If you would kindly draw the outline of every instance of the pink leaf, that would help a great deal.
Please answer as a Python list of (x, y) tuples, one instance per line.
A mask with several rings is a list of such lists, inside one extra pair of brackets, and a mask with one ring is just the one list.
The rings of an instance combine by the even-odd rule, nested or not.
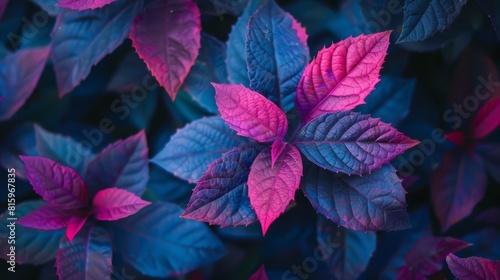
[(69, 241), (72, 242), (74, 237), (75, 237), (85, 224), (87, 220), (91, 213), (92, 212), (82, 212), (72, 217), (71, 217), (68, 222), (66, 233), (66, 235)]
[(276, 161), (286, 147), (286, 142), (285, 142), (282, 140), (275, 140), (272, 145), (271, 153), (272, 167), (274, 167), (274, 165), (276, 162)]
[(350, 110), (358, 105), (363, 104), (366, 97), (374, 88), (375, 84), (379, 81), (379, 73), (389, 45), (390, 31), (367, 35), (361, 35), (355, 38), (350, 37), (342, 41), (320, 51), (315, 59), (307, 66), (299, 83), (295, 100), (296, 107), (304, 122), (308, 122), (324, 113)]
[(109, 221), (116, 220), (132, 215), (151, 203), (151, 202), (143, 200), (134, 194), (123, 189), (115, 188), (108, 188), (98, 192), (93, 199), (93, 211), (96, 219)]
[(248, 280), (267, 280), (269, 279), (267, 275), (265, 270), (265, 266), (263, 265), (262, 264), (259, 268)]
[(54, 230), (63, 228), (67, 226), (68, 220), (72, 217), (66, 211), (55, 205), (46, 204), (24, 216), (18, 221), (18, 224), (27, 227), (39, 229), (44, 230)]
[(148, 68), (160, 83), (166, 90), (173, 101), (195, 61), (200, 47), (200, 33), (201, 27), (199, 11), (195, 3), (190, 0), (158, 0), (147, 6), (145, 10), (135, 21), (131, 29), (130, 37), (134, 47), (139, 55), (145, 62)]
[(19, 156), (25, 165), (26, 173), (28, 179), (33, 187), (34, 191), (40, 195), (45, 201), (59, 206), (64, 209), (76, 209), (88, 206), (88, 194), (86, 186), (83, 180), (78, 173), (69, 167), (66, 167), (48, 158), (31, 156)]
[(474, 138), (479, 139), (486, 137), (500, 125), (500, 97), (498, 97), (490, 100), (483, 105), (475, 117), (471, 126), (472, 132)]
[(76, 10), (80, 10), (93, 9), (100, 8), (106, 5), (116, 1), (117, 0), (61, 0), (55, 5), (57, 6), (69, 9)]
[(478, 257), (460, 258), (452, 254), (450, 254), (445, 258), (449, 268), (453, 274), (461, 280), (475, 280), (479, 279), (498, 280), (500, 279), (500, 262)]
[(302, 43), (307, 47), (307, 42), (308, 36), (304, 27), (294, 18), (290, 14), (290, 16), (292, 19), (292, 29), (294, 29), (296, 31), (297, 35)]
[(288, 126), (288, 122), (284, 113), (279, 107), (260, 94), (241, 85), (229, 85), (212, 83), (216, 91), (215, 99), (221, 116), (228, 125), (240, 135), (252, 138), (260, 142), (269, 142), (283, 138), (287, 132)]
[(251, 204), (255, 211), (260, 222), (261, 222), (263, 234), (265, 234), (272, 222), (282, 213), (283, 213), (289, 204), (294, 198), (294, 194), (300, 184), (303, 168), (299, 151), (292, 145), (287, 144), (280, 157), (277, 159), (276, 164), (272, 168), (271, 151), (271, 147), (264, 149), (257, 157), (251, 167), (248, 180), (248, 191)]

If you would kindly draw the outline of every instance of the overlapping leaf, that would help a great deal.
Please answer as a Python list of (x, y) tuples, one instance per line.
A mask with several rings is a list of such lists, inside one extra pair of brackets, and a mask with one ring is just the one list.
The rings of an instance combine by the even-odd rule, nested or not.
[(500, 279), (500, 262), (478, 257), (460, 258), (454, 255), (455, 254), (451, 254), (446, 257), (446, 261), (451, 272), (457, 277), (461, 280), (468, 280), (487, 279), (496, 280)]
[(69, 9), (76, 10), (97, 9), (114, 2), (118, 0), (61, 0), (57, 3), (57, 7), (58, 6)]
[(151, 203), (151, 202), (143, 200), (134, 194), (123, 189), (113, 188), (107, 188), (98, 192), (93, 199), (92, 208), (95, 218), (99, 220), (117, 220), (131, 215), (137, 212)]

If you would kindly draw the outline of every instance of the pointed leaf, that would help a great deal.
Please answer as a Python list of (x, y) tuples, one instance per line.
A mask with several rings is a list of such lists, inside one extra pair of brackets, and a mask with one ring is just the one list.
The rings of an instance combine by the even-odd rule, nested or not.
[(365, 115), (353, 112), (339, 112), (341, 113), (325, 114), (305, 125), (298, 134), (295, 144), (306, 157), (314, 163), (319, 166), (335, 172), (340, 172), (348, 174), (361, 174), (373, 171), (402, 153), (406, 150), (418, 144), (418, 142), (407, 137), (389, 125)]
[(269, 280), (269, 279), (266, 273), (265, 266), (263, 265), (261, 265), (257, 271), (253, 274), (251, 276), (248, 280)]
[(158, 81), (166, 90), (173, 101), (182, 85), (195, 61), (200, 47), (200, 33), (201, 27), (199, 11), (195, 3), (190, 0), (157, 0), (147, 6), (143, 12), (138, 17), (131, 28), (130, 35), (133, 45), (139, 55), (145, 62), (148, 68)]
[(57, 3), (57, 7), (58, 6), (69, 9), (76, 10), (97, 9), (114, 2), (117, 0), (61, 0)]
[(298, 84), (295, 105), (304, 122), (308, 122), (326, 112), (336, 112), (350, 110), (358, 105), (363, 104), (366, 97), (374, 88), (375, 84), (379, 81), (379, 73), (389, 45), (390, 31), (367, 35), (361, 35), (355, 38), (350, 37), (342, 41), (320, 51), (317, 56), (306, 68)]
[(248, 180), (248, 192), (251, 204), (257, 215), (262, 227), (263, 234), (265, 234), (271, 224), (275, 220), (283, 213), (290, 202), (294, 199), (294, 195), (300, 184), (303, 168), (300, 153), (294, 146), (287, 144), (281, 155), (277, 160), (275, 165), (272, 168), (271, 151), (271, 147), (264, 149), (256, 158), (251, 167)]
[(452, 254), (450, 254), (445, 258), (449, 268), (453, 274), (461, 280), (476, 280), (480, 279), (499, 280), (500, 278), (500, 262), (478, 257), (460, 258)]
[(228, 125), (240, 135), (254, 139), (260, 142), (270, 142), (284, 137), (288, 128), (288, 122), (286, 116), (282, 110), (273, 103), (260, 94), (241, 85), (233, 85), (217, 84), (213, 83), (216, 93), (215, 97), (218, 108), (222, 118)]
[(497, 97), (490, 100), (483, 105), (475, 117), (471, 125), (472, 134), (474, 138), (479, 139), (487, 137), (493, 131), (500, 126), (500, 118), (498, 117), (500, 114), (500, 97)]
[(197, 120), (181, 129), (174, 135), (163, 149), (151, 161), (177, 176), (190, 182), (194, 182), (202, 176), (209, 164), (231, 149), (249, 142), (249, 140), (236, 135), (236, 133), (228, 127), (220, 117), (210, 117)]
[(64, 228), (66, 227), (71, 216), (71, 215), (59, 206), (57, 205), (46, 204), (31, 212), (19, 219), (17, 223), (21, 225), (26, 227), (44, 230), (54, 230)]
[(88, 206), (88, 193), (84, 181), (78, 173), (72, 169), (47, 158), (30, 156), (20, 156), (25, 165), (27, 176), (35, 192), (39, 194), (45, 201), (59, 206), (64, 209), (78, 209)]
[(282, 140), (275, 140), (272, 145), (271, 148), (271, 166), (274, 167), (274, 165), (279, 157), (282, 153), (286, 147), (286, 142), (285, 142)]
[(108, 188), (98, 192), (93, 199), (93, 211), (94, 215), (97, 220), (105, 220), (109, 221), (113, 220), (117, 220), (134, 214), (151, 203), (151, 202), (143, 200), (134, 194), (125, 190), (116, 188)]
[(66, 236), (69, 241), (69, 242), (73, 242), (74, 237), (77, 235), (84, 226), (87, 220), (90, 215), (90, 212), (81, 212), (76, 215), (72, 216), (68, 221), (68, 224), (66, 232)]
[(186, 209), (181, 217), (192, 219), (222, 226), (229, 226), (248, 225), (258, 220), (256, 215), (250, 204), (247, 184), (250, 167), (261, 150), (263, 146), (256, 144), (248, 144), (243, 146), (234, 148), (223, 155), (209, 165), (208, 169), (198, 181)]

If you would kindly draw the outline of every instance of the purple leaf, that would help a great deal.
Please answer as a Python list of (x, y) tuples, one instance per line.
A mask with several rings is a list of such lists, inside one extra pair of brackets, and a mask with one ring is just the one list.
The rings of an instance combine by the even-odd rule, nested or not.
[(209, 164), (220, 157), (224, 153), (235, 147), (248, 143), (249, 139), (237, 135), (233, 130), (228, 127), (220, 117), (210, 117), (197, 120), (187, 125), (176, 133), (167, 144), (151, 161), (177, 176), (189, 182), (193, 182), (199, 179), (207, 169)]
[(465, 248), (472, 245), (470, 243), (449, 237), (441, 237), (425, 236), (420, 239), (410, 248), (405, 256), (405, 265), (399, 269), (397, 279), (414, 279), (415, 276), (423, 279), (441, 270), (444, 261), (447, 255)]
[(229, 226), (248, 225), (258, 220), (256, 215), (250, 204), (247, 183), (250, 167), (261, 150), (262, 146), (254, 143), (235, 148), (223, 154), (222, 157), (216, 160), (209, 165), (208, 169), (198, 181), (186, 209), (181, 217), (192, 219), (222, 226)]
[(274, 165), (276, 162), (278, 158), (286, 147), (287, 143), (282, 140), (275, 140), (272, 145), (271, 148), (271, 167), (274, 167)]
[(481, 279), (496, 280), (500, 279), (500, 262), (478, 257), (460, 258), (452, 254), (450, 254), (445, 258), (449, 268), (453, 274), (461, 280), (477, 280)]
[(108, 54), (114, 51), (127, 37), (134, 17), (142, 7), (142, 0), (137, 1), (120, 1), (96, 10), (78, 11), (63, 9), (58, 15), (52, 34), (52, 57), (54, 64), (60, 96), (68, 93), (74, 89), (79, 83), (89, 75), (92, 67)]
[(436, 170), (431, 179), (431, 197), (436, 215), (441, 225), (443, 232), (456, 223), (468, 216), (479, 201), (483, 198), (487, 184), (487, 176), (483, 162), (477, 155), (471, 155), (465, 152), (459, 151), (451, 151), (445, 155), (439, 168)]
[(248, 179), (248, 192), (251, 204), (257, 215), (262, 227), (262, 231), (264, 235), (273, 221), (279, 217), (294, 198), (295, 193), (300, 184), (303, 168), (300, 153), (294, 146), (287, 144), (281, 155), (277, 160), (275, 165), (272, 168), (271, 151), (271, 147), (264, 149), (256, 158), (251, 167)]
[(37, 229), (46, 230), (52, 230), (64, 228), (66, 227), (71, 216), (69, 213), (57, 205), (46, 204), (22, 217), (17, 223), (23, 226)]
[(8, 53), (0, 63), (0, 121), (6, 120), (12, 117), (22, 106), (30, 96), (34, 90), (43, 71), (50, 52), (50, 47), (46, 46), (37, 48), (21, 49), (14, 53)]
[(126, 139), (117, 141), (107, 147), (94, 157), (94, 159), (89, 163), (85, 180), (87, 184), (91, 198), (100, 190), (112, 187), (121, 188), (140, 196), (144, 192), (148, 179), (148, 150), (146, 138), (144, 131), (141, 132)]
[(201, 27), (199, 11), (195, 3), (190, 0), (157, 0), (146, 7), (142, 14), (139, 15), (131, 29), (130, 36), (134, 47), (139, 55), (145, 62), (148, 68), (160, 83), (166, 90), (173, 101), (195, 61), (200, 47), (200, 33)]
[(370, 174), (366, 174), (361, 177), (335, 174), (311, 164), (305, 176), (304, 183), (301, 188), (315, 210), (324, 215), (338, 225), (351, 229), (365, 231), (388, 230), (398, 230), (405, 229), (410, 226), (406, 210), (405, 191), (401, 184), (401, 180), (397, 177), (395, 169), (390, 165), (386, 165)]
[(260, 142), (270, 142), (284, 137), (288, 128), (288, 122), (286, 116), (282, 110), (273, 103), (260, 94), (241, 85), (230, 85), (218, 84), (212, 83), (216, 91), (215, 99), (222, 118), (228, 125), (240, 135), (254, 139)]
[(105, 221), (117, 220), (134, 214), (151, 203), (151, 202), (143, 200), (134, 194), (125, 190), (116, 188), (108, 188), (98, 192), (93, 199), (93, 211), (94, 215), (97, 220), (107, 220)]
[(88, 195), (87, 188), (83, 180), (77, 172), (54, 161), (47, 158), (30, 156), (19, 156), (25, 165), (27, 177), (33, 187), (34, 191), (42, 197), (45, 201), (59, 206), (63, 209), (69, 210), (83, 208), (88, 206)]
[(69, 9), (76, 10), (80, 10), (78, 11), (89, 9), (97, 9), (114, 2), (118, 0), (61, 0), (57, 3), (57, 7), (58, 6)]
[(304, 122), (306, 123), (324, 113), (350, 110), (358, 105), (363, 104), (366, 97), (374, 88), (375, 84), (379, 81), (379, 73), (389, 45), (390, 31), (367, 35), (361, 35), (354, 38), (350, 37), (342, 41), (320, 51), (317, 56), (306, 68), (299, 83), (295, 100), (295, 105)]
[(266, 273), (265, 266), (262, 264), (257, 271), (253, 274), (252, 274), (248, 280), (269, 280), (269, 279)]
[(471, 125), (472, 134), (474, 138), (479, 139), (485, 138), (499, 126), (500, 126), (500, 118), (498, 117), (500, 114), (500, 97), (496, 97), (486, 102), (481, 108), (478, 112), (473, 121)]
[(341, 113), (325, 114), (306, 124), (299, 133), (295, 144), (306, 157), (314, 163), (319, 166), (335, 172), (340, 172), (348, 174), (361, 174), (373, 171), (402, 153), (406, 150), (418, 144), (418, 142), (407, 137), (389, 125), (377, 119), (370, 118), (369, 115), (363, 115), (353, 112), (339, 112)]
[(85, 224), (87, 220), (91, 213), (92, 212), (89, 212), (83, 211), (71, 217), (68, 221), (67, 229), (66, 232), (66, 236), (69, 241), (69, 242), (73, 242), (74, 237), (78, 234)]
[(293, 102), (297, 85), (301, 77), (303, 71), (309, 60), (309, 50), (299, 37), (293, 28), (295, 20), (292, 16), (285, 12), (273, 1), (266, 1), (250, 18), (245, 49), (249, 80), (251, 89), (262, 94), (286, 112), (293, 108)]

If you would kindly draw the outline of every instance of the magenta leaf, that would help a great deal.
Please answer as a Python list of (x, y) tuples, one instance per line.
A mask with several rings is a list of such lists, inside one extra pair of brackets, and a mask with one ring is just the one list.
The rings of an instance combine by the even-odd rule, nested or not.
[(17, 223), (23, 226), (37, 229), (46, 230), (52, 230), (64, 228), (66, 227), (71, 216), (70, 214), (59, 206), (50, 204), (46, 204), (31, 212), (19, 219)]
[(415, 279), (412, 277), (419, 277), (423, 279), (441, 270), (445, 259), (447, 255), (463, 249), (471, 245), (470, 243), (449, 237), (442, 237), (424, 236), (415, 243), (408, 251), (405, 256), (405, 265), (401, 267), (398, 271), (397, 279)]
[(367, 35), (361, 35), (354, 38), (350, 37), (342, 41), (320, 51), (317, 56), (306, 68), (298, 85), (295, 101), (295, 105), (304, 122), (308, 122), (324, 113), (350, 110), (358, 105), (363, 104), (366, 97), (374, 88), (375, 84), (379, 81), (379, 73), (389, 45), (390, 31)]
[(82, 229), (91, 213), (90, 212), (82, 211), (71, 217), (68, 221), (67, 229), (66, 232), (66, 236), (70, 242), (73, 242), (74, 237), (78, 234), (78, 232)]
[(274, 167), (274, 165), (276, 162), (276, 161), (286, 147), (287, 143), (282, 140), (275, 140), (272, 145), (271, 148), (271, 153), (272, 167)]
[(262, 264), (254, 274), (252, 274), (248, 280), (269, 280), (268, 276), (267, 275), (265, 268), (266, 267)]
[(50, 47), (45, 46), (36, 48), (22, 49), (14, 53), (8, 53), (0, 62), (0, 121), (6, 120), (13, 116), (22, 106), (30, 96), (34, 90), (43, 71), (48, 57), (50, 53)]
[(208, 169), (198, 181), (186, 209), (181, 217), (192, 219), (222, 226), (230, 226), (247, 225), (257, 221), (256, 215), (250, 204), (247, 182), (251, 166), (257, 156), (262, 149), (261, 145), (254, 143), (235, 148), (225, 153), (218, 159), (213, 162), (209, 165)]
[(288, 128), (288, 122), (285, 114), (280, 108), (260, 94), (241, 85), (235, 85), (217, 84), (213, 83), (216, 93), (215, 97), (218, 108), (222, 118), (228, 125), (240, 135), (254, 139), (260, 142), (270, 142), (284, 137)]
[(410, 226), (408, 216), (406, 212), (405, 191), (401, 184), (401, 180), (397, 177), (396, 170), (390, 165), (385, 165), (370, 174), (366, 174), (361, 177), (336, 174), (313, 165), (311, 165), (306, 174), (301, 188), (315, 210), (324, 215), (338, 225), (351, 229), (363, 231), (394, 230), (406, 229)]
[(88, 206), (88, 194), (86, 185), (80, 175), (72, 169), (64, 166), (50, 159), (41, 157), (29, 156), (20, 156), (25, 165), (27, 177), (33, 187), (34, 191), (41, 196), (44, 200), (48, 202), (69, 210), (82, 208)]
[(56, 5), (65, 8), (74, 10), (78, 10), (95, 9), (100, 8), (106, 5), (114, 2), (118, 0), (60, 0)]
[(487, 184), (487, 174), (483, 162), (480, 157), (459, 151), (451, 151), (445, 155), (440, 166), (433, 175), (430, 182), (431, 186), (431, 198), (434, 206), (434, 210), (444, 232), (451, 226), (468, 216), (479, 201), (483, 198)]
[(143, 200), (134, 194), (125, 190), (116, 188), (108, 188), (98, 192), (93, 199), (93, 211), (94, 215), (97, 220), (108, 220), (106, 221), (117, 220), (129, 216), (137, 212), (151, 203), (151, 202)]
[(52, 34), (52, 57), (56, 74), (59, 91), (61, 96), (71, 91), (84, 79), (88, 76), (91, 70), (92, 66), (96, 64), (108, 54), (112, 52), (127, 38), (133, 19), (142, 7), (143, 3), (140, 1), (119, 1), (96, 10), (77, 11), (64, 9), (59, 13)]
[(388, 124), (382, 122), (378, 119), (371, 118), (367, 115), (363, 115), (353, 112), (338, 112), (340, 113), (325, 114), (306, 124), (299, 133), (295, 144), (306, 157), (317, 165), (332, 171), (359, 175), (375, 170), (410, 148), (418, 144), (418, 142), (407, 137)]
[(272, 222), (279, 217), (294, 198), (295, 193), (300, 184), (303, 168), (300, 153), (294, 146), (287, 144), (281, 155), (277, 160), (275, 165), (272, 168), (271, 151), (271, 147), (264, 149), (256, 158), (251, 167), (248, 179), (248, 191), (251, 204), (257, 215), (262, 227), (263, 234), (265, 234)]
[(461, 280), (477, 280), (481, 279), (496, 280), (500, 280), (500, 262), (487, 259), (479, 257), (459, 258), (453, 254), (450, 254), (445, 258), (449, 268), (453, 274)]
[(87, 184), (91, 198), (100, 190), (112, 187), (117, 187), (128, 191), (140, 196), (144, 192), (148, 179), (148, 150), (146, 138), (144, 131), (141, 132), (126, 139), (117, 141), (107, 147), (94, 157), (94, 159), (89, 163), (85, 180)]
[[(282, 10), (273, 0), (266, 2), (252, 15), (248, 24), (248, 30), (245, 50), (248, 67), (248, 73), (251, 89), (262, 94), (286, 112), (293, 108), (293, 103), (297, 86), (303, 71), (309, 60), (309, 50), (299, 37), (293, 27), (295, 21), (292, 16)], [(298, 25), (294, 26), (305, 33), (301, 27)]]
[(130, 38), (136, 51), (158, 81), (166, 90), (172, 100), (175, 100), (176, 95), (194, 64), (200, 48), (200, 33), (201, 27), (199, 11), (195, 3), (190, 0), (157, 0), (146, 7), (142, 14), (138, 16), (133, 25), (130, 32)]
[(500, 109), (500, 97), (497, 97), (490, 100), (483, 105), (475, 117), (471, 125), (472, 134), (474, 138), (479, 139), (484, 138), (487, 136), (499, 126), (500, 126)]

